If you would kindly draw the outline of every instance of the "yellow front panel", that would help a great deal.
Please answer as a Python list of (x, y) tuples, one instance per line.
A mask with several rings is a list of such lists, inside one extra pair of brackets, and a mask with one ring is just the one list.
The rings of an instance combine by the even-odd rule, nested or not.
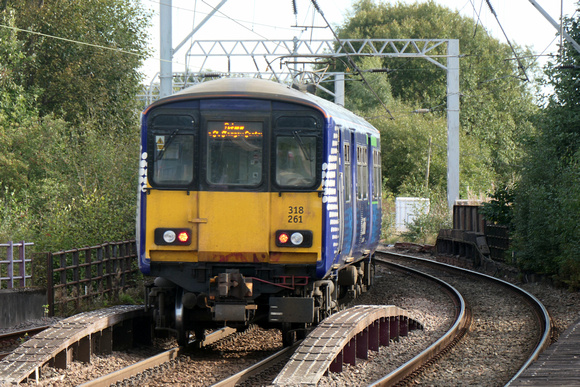
[(199, 218), (207, 219), (207, 223), (199, 223), (199, 259), (210, 261), (248, 262), (267, 261), (269, 254), (269, 220), (267, 215), (270, 211), (269, 194), (260, 192), (205, 192), (199, 192)]
[[(213, 262), (268, 262), (277, 264), (294, 263), (298, 264), (313, 263), (321, 259), (322, 223), (322, 200), (317, 193), (285, 193), (247, 192), (192, 192), (151, 190), (147, 198), (146, 241), (147, 257), (153, 261), (188, 262), (206, 261)], [(159, 246), (154, 243), (154, 232), (155, 228), (188, 228), (192, 230), (191, 246)], [(313, 234), (313, 247), (307, 248), (277, 247), (275, 241), (276, 230), (310, 230)]]
[[(197, 230), (198, 224), (190, 221), (197, 219), (197, 193), (191, 192), (189, 194), (185, 191), (172, 191), (150, 190), (147, 197), (146, 240), (146, 251), (147, 257), (154, 261), (158, 260), (169, 261), (196, 261), (197, 257), (192, 252), (197, 250)], [(190, 246), (159, 246), (154, 243), (154, 230), (157, 228), (190, 228), (192, 231), (192, 239)], [(184, 255), (179, 253), (184, 251)]]

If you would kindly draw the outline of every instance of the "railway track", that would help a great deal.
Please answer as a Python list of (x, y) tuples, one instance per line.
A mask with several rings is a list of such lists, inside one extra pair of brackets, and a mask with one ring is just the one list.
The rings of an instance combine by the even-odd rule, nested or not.
[[(408, 273), (413, 271), (413, 275), (425, 279), (434, 284), (438, 285), (449, 297), (452, 301), (456, 312), (450, 328), (439, 338), (416, 356), (395, 369), (387, 375), (370, 385), (383, 386), (394, 385), (403, 381), (416, 373), (426, 364), (433, 362), (454, 347), (465, 334), (470, 324), (471, 318), (470, 310), (460, 293), (447, 283), (430, 275), (389, 262), (383, 261), (379, 263), (392, 269)], [(279, 366), (281, 355), (273, 356), (256, 366), (241, 372), (213, 386), (218, 387), (262, 385), (289, 386), (304, 384), (313, 385), (318, 384), (318, 378), (309, 375), (321, 375), (327, 371), (328, 364), (321, 361), (318, 351), (314, 349), (306, 355), (298, 353), (293, 356), (283, 369)], [(290, 367), (292, 360), (296, 357), (310, 357), (316, 360), (310, 362), (306, 361), (306, 366), (296, 366), (293, 374), (289, 376), (285, 374)], [(314, 340), (312, 336), (316, 336), (317, 328), (304, 341), (304, 345), (321, 348), (321, 352), (327, 351), (327, 345)], [(323, 336), (328, 341), (337, 340), (326, 330)], [(344, 325), (344, 319), (338, 319), (342, 335), (348, 335), (343, 329)], [(256, 375), (257, 371), (267, 374), (265, 375)], [(356, 307), (348, 310), (356, 311)], [(276, 378), (275, 372), (279, 372)]]
[[(169, 372), (158, 366), (159, 370), (153, 370), (144, 362), (134, 367), (150, 369), (141, 376), (135, 377), (131, 383), (139, 383), (139, 380), (147, 380), (148, 385), (169, 385), (177, 375), (183, 373), (192, 374), (209, 366), (200, 357), (204, 359), (220, 357), (220, 365), (227, 361), (228, 366), (223, 367), (217, 366), (218, 370), (213, 366), (207, 372), (218, 375), (223, 368), (234, 370), (236, 366), (234, 361), (224, 359), (230, 354), (226, 348), (230, 347), (232, 351), (244, 351), (243, 345), (236, 341), (226, 345), (212, 345), (211, 350), (196, 354), (185, 354), (175, 360), (174, 352), (170, 352), (167, 357), (171, 364), (165, 367)], [(208, 382), (208, 379), (192, 376), (188, 379), (182, 379), (182, 383), (186, 383), (190, 385), (209, 385), (214, 384), (218, 386), (239, 385), (246, 386), (265, 385), (270, 384), (286, 364), (286, 358), (292, 354), (292, 348), (280, 352), (251, 367), (242, 367), (250, 369), (217, 382)], [(390, 292), (382, 291), (377, 287), (378, 300), (372, 297), (366, 300), (368, 304), (378, 304), (386, 302), (385, 297)], [(100, 385), (109, 385), (118, 380), (127, 378), (128, 369), (124, 369), (111, 376), (106, 383)], [(392, 284), (391, 274), (385, 273), (382, 278), (383, 282)], [(105, 379), (101, 379), (85, 385), (98, 385)], [(264, 332), (258, 332), (259, 336), (264, 336)], [(455, 310), (454, 306), (450, 305), (449, 309)], [(239, 339), (244, 339), (242, 334)], [(251, 337), (251, 341), (257, 340)], [(429, 292), (433, 294), (438, 292)]]
[[(401, 361), (398, 365), (387, 367), (387, 371), (378, 376), (374, 376), (371, 382), (361, 379), (361, 385), (392, 385), (403, 380), (421, 384), (444, 385), (460, 384), (466, 381), (478, 385), (479, 380), (472, 376), (464, 375), (455, 368), (458, 358), (473, 358), (479, 351), (487, 360), (496, 358), (498, 362), (516, 364), (505, 370), (501, 367), (483, 365), (476, 358), (472, 359), (472, 365), (464, 368), (482, 369), (482, 373), (491, 371), (502, 374), (502, 384), (508, 383), (516, 375), (536, 356), (538, 351), (549, 341), (549, 318), (546, 324), (547, 312), (538, 306), (532, 324), (543, 328), (543, 334), (536, 334), (534, 339), (527, 337), (522, 341), (534, 341), (533, 348), (528, 348), (525, 356), (517, 355), (515, 360), (509, 360), (500, 345), (500, 341), (509, 341), (511, 348), (517, 347), (504, 331), (498, 330), (501, 337), (491, 338), (493, 344), (486, 344), (484, 349), (479, 349), (472, 343), (492, 334), (492, 321), (485, 322), (483, 316), (490, 310), (489, 306), (481, 307), (482, 301), (478, 301), (472, 293), (484, 294), (486, 299), (492, 297), (494, 292), (491, 288), (497, 288), (497, 280), (490, 277), (483, 280), (474, 280), (475, 276), (481, 277), (478, 273), (468, 272), (469, 279), (465, 279), (465, 272), (459, 275), (453, 273), (458, 269), (445, 266), (444, 272), (431, 268), (436, 262), (390, 253), (379, 258), (377, 262), (389, 260), (388, 273), (382, 274), (387, 278), (392, 278), (394, 271), (408, 274), (411, 270), (408, 266), (418, 266), (420, 271), (430, 271), (432, 276), (426, 275), (422, 278), (442, 277), (453, 286), (438, 285), (447, 294), (454, 293), (453, 287), (457, 288), (465, 299), (455, 298), (452, 309), (456, 311), (451, 322), (444, 323), (450, 328), (445, 336), (432, 341), (430, 346), (426, 349), (426, 345), (414, 350), (419, 355), (412, 359)], [(170, 380), (168, 375), (189, 371), (177, 369), (185, 367), (203, 368), (208, 365), (200, 360), (191, 359), (191, 354), (182, 355), (182, 349), (171, 349), (165, 353), (109, 375), (85, 384), (85, 386), (110, 385), (132, 377), (133, 383), (140, 383), (139, 380), (146, 380), (153, 385), (170, 385), (154, 381)], [(255, 364), (258, 360), (242, 361), (253, 365), (242, 372), (216, 383), (215, 378), (190, 385), (239, 386), (263, 385), (272, 384), (293, 351), (292, 348), (271, 356), (265, 354), (260, 357), (268, 359)], [(232, 347), (240, 347), (240, 344), (220, 344), (219, 338), (216, 343), (209, 345), (218, 349), (197, 356), (203, 358), (211, 357), (224, 364), (224, 359), (230, 355), (227, 348)], [(521, 293), (519, 289), (502, 281), (501, 286), (512, 289), (507, 292), (503, 290), (498, 293), (514, 293), (513, 297), (522, 305), (521, 299), (531, 299), (535, 297)], [(318, 386), (335, 385), (352, 385), (352, 378), (350, 383), (337, 381), (338, 374), (331, 373), (331, 380), (324, 376)], [(481, 290), (477, 281), (495, 281), (488, 290)], [(516, 336), (529, 328), (512, 326), (511, 331), (515, 331)], [(343, 376), (348, 379), (348, 373), (356, 369), (347, 367)], [(470, 308), (473, 312), (471, 328), (469, 330)], [(422, 371), (418, 372), (423, 364), (430, 365)], [(399, 305), (407, 307), (404, 301), (399, 301)], [(398, 350), (396, 345), (386, 351)], [(491, 304), (503, 303), (494, 299)], [(517, 310), (518, 317), (525, 312)], [(466, 337), (457, 345), (461, 336)], [(432, 357), (439, 352), (439, 359)], [(211, 367), (207, 373), (215, 373)], [(490, 354), (489, 347), (493, 347), (494, 351)], [(491, 317), (491, 321), (500, 317)], [(406, 267), (401, 267), (403, 260)], [(210, 334), (207, 339), (213, 340)]]
[[(490, 380), (487, 374), (494, 374), (497, 385), (507, 385), (519, 375), (550, 343), (550, 317), (545, 307), (533, 295), (510, 283), (487, 275), (426, 259), (387, 252), (377, 254), (379, 261), (397, 262), (446, 279), (451, 284), (461, 292), (472, 307), (473, 323), (464, 341), (447, 356), (437, 363), (433, 372), (425, 373), (414, 379), (414, 383), (432, 385), (480, 384), (482, 379)], [(373, 385), (388, 385), (381, 380)]]
[[(81, 387), (93, 387), (108, 386), (131, 379), (141, 379), (143, 374), (149, 377), (159, 367), (163, 369), (167, 369), (166, 364), (176, 360), (179, 356), (183, 354), (187, 349), (183, 347), (175, 347), (168, 350), (140, 361), (134, 364), (82, 384)], [(218, 330), (207, 335), (206, 339), (200, 343), (190, 342), (190, 345), (196, 345), (200, 347), (209, 346), (234, 334), (237, 330), (227, 327)]]

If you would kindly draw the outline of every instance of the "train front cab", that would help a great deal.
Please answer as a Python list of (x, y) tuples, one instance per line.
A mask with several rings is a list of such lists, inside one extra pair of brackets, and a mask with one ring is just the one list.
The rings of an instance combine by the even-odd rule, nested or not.
[[(284, 324), (291, 321), (305, 324), (314, 320), (315, 308), (313, 300), (307, 297), (316, 279), (316, 263), (322, 259), (322, 204), (320, 191), (323, 136), (322, 131), (323, 117), (319, 111), (299, 105), (251, 99), (234, 100), (197, 100), (164, 105), (150, 111), (144, 118), (142, 173), (145, 177), (140, 198), (140, 265), (144, 273), (157, 277), (156, 286), (150, 290), (148, 304), (155, 310), (156, 327), (176, 331), (181, 338), (189, 330), (197, 330), (196, 334), (203, 334), (203, 329), (222, 324), (245, 326), (250, 322)], [(289, 302), (280, 302), (280, 312), (270, 313), (270, 304), (288, 295), (296, 298)]]

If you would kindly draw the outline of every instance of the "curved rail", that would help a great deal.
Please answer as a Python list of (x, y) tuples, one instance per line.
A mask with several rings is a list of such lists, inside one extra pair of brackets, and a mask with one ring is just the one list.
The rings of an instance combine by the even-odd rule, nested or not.
[(510, 385), (533, 361), (537, 359), (540, 353), (549, 346), (551, 334), (551, 320), (548, 312), (544, 305), (532, 294), (519, 287), (504, 280), (471, 270), (462, 268), (439, 262), (423, 258), (394, 253), (389, 252), (379, 251), (378, 254), (413, 260), (431, 265), (441, 266), (451, 270), (474, 276), (483, 277), (496, 282), (518, 294), (522, 295), (533, 309), (542, 331), (541, 337), (538, 341), (533, 352), (512, 378), (506, 384), (506, 386)]
[(471, 322), (471, 313), (462, 296), (454, 287), (442, 280), (417, 270), (390, 262), (384, 261), (379, 258), (374, 259), (383, 265), (387, 265), (399, 270), (412, 273), (437, 283), (445, 290), (449, 293), (456, 306), (456, 316), (454, 324), (443, 336), (430, 346), (412, 359), (381, 379), (370, 385), (372, 386), (391, 386), (403, 380), (418, 370), (430, 361), (443, 354), (451, 348), (463, 337)]
[(233, 387), (237, 384), (245, 381), (250, 378), (259, 374), (272, 367), (276, 364), (285, 359), (289, 359), (292, 354), (302, 341), (301, 339), (292, 345), (287, 347), (263, 360), (244, 370), (231, 376), (230, 377), (212, 385), (211, 387)]
[[(171, 361), (177, 358), (181, 354), (185, 347), (182, 346), (173, 348), (148, 358), (126, 367), (85, 383), (80, 386), (83, 387), (92, 387), (110, 385), (115, 383), (135, 376), (147, 370)], [(204, 341), (200, 343), (200, 346), (204, 346), (212, 344), (222, 339), (231, 335), (237, 331), (232, 328), (226, 327), (208, 334)], [(195, 340), (189, 343), (192, 344)]]

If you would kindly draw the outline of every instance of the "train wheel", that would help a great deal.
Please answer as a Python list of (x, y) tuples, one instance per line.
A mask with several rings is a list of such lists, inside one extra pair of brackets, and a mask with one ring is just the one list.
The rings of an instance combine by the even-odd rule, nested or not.
[(178, 345), (183, 346), (187, 346), (189, 342), (190, 331), (185, 329), (185, 319), (184, 312), (185, 312), (182, 300), (183, 296), (183, 288), (177, 288), (176, 292), (175, 315), (175, 326), (177, 333), (177, 339)]
[(282, 323), (282, 327), (281, 329), (282, 335), (282, 339), (283, 347), (288, 347), (292, 345), (296, 342), (296, 330), (293, 330), (290, 323)]
[(307, 337), (309, 330), (309, 328), (307, 324), (299, 324), (301, 325), (299, 329), (296, 330), (296, 339), (299, 340), (303, 340)]

